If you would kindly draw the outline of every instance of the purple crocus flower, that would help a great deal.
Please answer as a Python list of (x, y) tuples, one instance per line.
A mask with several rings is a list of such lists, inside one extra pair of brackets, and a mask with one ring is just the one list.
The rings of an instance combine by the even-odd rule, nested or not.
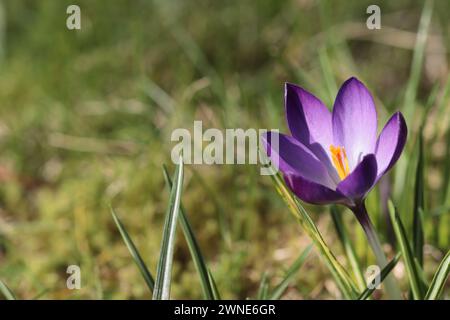
[[(285, 103), (287, 122), (292, 135), (290, 136), (269, 131), (262, 137), (269, 157), (274, 165), (281, 171), (288, 186), (299, 199), (312, 204), (326, 204), (337, 203), (345, 205), (352, 210), (363, 228), (380, 266), (385, 267), (387, 261), (364, 204), (365, 197), (378, 181), (397, 161), (405, 145), (407, 136), (407, 126), (401, 113), (397, 112), (391, 117), (377, 138), (377, 114), (373, 98), (365, 86), (355, 78), (350, 78), (342, 86), (337, 95), (332, 112), (316, 97), (301, 87), (288, 83), (285, 87)], [(385, 281), (388, 294), (394, 299), (400, 298), (400, 293), (392, 278), (388, 276)]]
[[(342, 86), (337, 95), (332, 112), (316, 97), (301, 87), (289, 83), (285, 84), (285, 103), (287, 122), (292, 136), (270, 132), (263, 137), (267, 152), (272, 161), (282, 173), (287, 184), (296, 196), (307, 203), (318, 204), (340, 203), (352, 208), (361, 203), (369, 191), (377, 182), (397, 161), (405, 145), (407, 132), (405, 120), (400, 112), (395, 113), (389, 120), (377, 138), (377, 114), (373, 98), (365, 86), (355, 78), (350, 78)], [(278, 147), (272, 144), (273, 139), (277, 139)]]

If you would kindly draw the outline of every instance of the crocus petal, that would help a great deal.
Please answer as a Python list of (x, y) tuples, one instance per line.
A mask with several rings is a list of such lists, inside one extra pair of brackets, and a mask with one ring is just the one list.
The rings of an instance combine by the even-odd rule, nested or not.
[(316, 183), (308, 180), (303, 177), (299, 175), (293, 174), (284, 174), (284, 178), (286, 183), (296, 196), (307, 203), (316, 204), (345, 203), (348, 201), (339, 191), (335, 191), (322, 185)]
[(329, 187), (334, 188), (336, 185), (330, 177), (326, 168), (314, 154), (297, 140), (295, 138), (281, 134), (272, 131), (262, 135), (262, 137), (266, 150), (273, 164), (281, 171), (285, 174), (294, 174), (299, 175), (312, 182)]
[(405, 120), (403, 116), (400, 112), (396, 112), (389, 120), (384, 127), (377, 141), (375, 154), (376, 156), (378, 168), (378, 179), (396, 163), (405, 145), (407, 137), (407, 128)]
[(306, 146), (316, 142), (328, 148), (333, 141), (332, 138), (332, 128), (331, 113), (321, 101), (313, 95), (304, 89), (294, 84), (286, 83), (285, 88), (285, 103), (287, 122), (292, 135), (299, 141)]
[(349, 162), (350, 170), (354, 169), (366, 154), (370, 154), (375, 152), (377, 133), (377, 116), (374, 102), (370, 93), (367, 89), (360, 81), (355, 78), (351, 78), (343, 84), (338, 93), (335, 101), (332, 116), (334, 144), (345, 148)]
[(347, 177), (338, 184), (337, 189), (340, 193), (344, 194), (347, 198), (351, 199), (356, 200), (363, 198), (366, 194), (372, 187), (374, 185), (377, 174), (377, 164), (376, 159), (374, 154), (370, 154), (365, 156), (361, 162), (357, 166)]
[(331, 113), (322, 101), (306, 90), (294, 84), (286, 83), (285, 88), (285, 103), (287, 123), (292, 135), (306, 147), (313, 152), (318, 159), (325, 165), (330, 175), (336, 182), (340, 180), (332, 164), (331, 155), (329, 151), (330, 146), (333, 142), (332, 127), (332, 118)]

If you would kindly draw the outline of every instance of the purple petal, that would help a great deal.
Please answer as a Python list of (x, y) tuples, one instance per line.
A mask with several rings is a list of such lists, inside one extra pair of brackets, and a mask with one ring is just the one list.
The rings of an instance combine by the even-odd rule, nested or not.
[(332, 128), (331, 113), (327, 108), (320, 100), (310, 93), (297, 85), (286, 83), (285, 88), (285, 104), (287, 120), (289, 128), (293, 136), (299, 141), (306, 146), (311, 144), (317, 142), (326, 147), (327, 147), (333, 142), (332, 135)]
[(376, 153), (375, 151), (378, 167), (378, 179), (396, 163), (405, 145), (407, 137), (407, 128), (405, 120), (403, 116), (400, 112), (396, 112), (388, 121), (381, 132), (376, 145)]
[(332, 127), (332, 118), (331, 113), (325, 105), (316, 97), (304, 89), (294, 84), (286, 83), (285, 88), (285, 103), (287, 122), (292, 135), (306, 147), (313, 152), (318, 159), (325, 165), (329, 173), (335, 181), (339, 181), (338, 175), (332, 164), (329, 148), (333, 142)]
[(339, 192), (331, 189), (324, 186), (308, 180), (303, 177), (299, 175), (293, 174), (284, 174), (284, 178), (286, 183), (296, 196), (307, 203), (316, 204), (344, 203), (348, 200)]
[(374, 184), (377, 176), (377, 164), (376, 159), (374, 154), (370, 154), (365, 156), (361, 162), (357, 166), (347, 177), (338, 184), (337, 189), (340, 192), (350, 199), (360, 199), (364, 197)]
[(354, 169), (366, 154), (370, 154), (375, 152), (377, 133), (377, 117), (375, 105), (371, 94), (361, 82), (355, 78), (351, 78), (342, 85), (335, 100), (332, 117), (334, 141), (335, 145), (345, 147), (349, 162), (350, 170)]
[(335, 188), (336, 184), (330, 177), (326, 168), (314, 154), (298, 141), (295, 138), (274, 132), (268, 132), (262, 136), (262, 138), (268, 155), (276, 167), (285, 174), (292, 174), (299, 175), (308, 180), (328, 187)]

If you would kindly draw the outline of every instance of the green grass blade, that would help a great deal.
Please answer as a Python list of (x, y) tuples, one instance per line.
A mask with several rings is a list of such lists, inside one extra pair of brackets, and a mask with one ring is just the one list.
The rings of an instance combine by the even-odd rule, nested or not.
[(141, 256), (135, 245), (122, 223), (115, 213), (114, 209), (110, 208), (115, 223), (121, 235), (123, 240), (127, 247), (130, 253), (146, 283), (152, 293), (154, 289), (154, 279), (151, 274)]
[[(213, 300), (214, 296), (213, 287), (210, 281), (207, 266), (202, 254), (197, 240), (188, 219), (182, 203), (180, 205), (180, 211), (179, 218), (181, 223), (181, 227), (187, 243), (190, 252), (195, 266), (200, 277), (202, 288), (203, 294), (206, 299)], [(165, 166), (163, 166), (163, 172), (166, 183), (170, 191), (172, 189), (172, 182), (168, 174), (167, 170)]]
[(283, 280), (276, 286), (274, 290), (270, 296), (270, 300), (279, 300), (286, 290), (288, 286), (292, 281), (300, 268), (301, 268), (310, 252), (312, 248), (312, 244), (305, 249), (304, 249), (300, 255), (288, 270)]
[(47, 288), (44, 289), (34, 296), (31, 300), (37, 300), (41, 299), (44, 295), (50, 292), (51, 290)]
[(218, 290), (218, 288), (213, 276), (210, 270), (208, 268), (208, 274), (209, 280), (211, 284), (213, 290), (214, 300), (221, 300), (221, 296)]
[(312, 240), (319, 251), (320, 255), (324, 260), (331, 272), (341, 292), (346, 299), (352, 299), (357, 298), (357, 292), (355, 284), (342, 265), (338, 261), (324, 240), (318, 229), (309, 215), (286, 186), (283, 181), (280, 175), (272, 168), (274, 174), (270, 175), (278, 192), (286, 203), (288, 207), (303, 229)]
[(391, 200), (388, 204), (390, 217), (400, 250), (403, 256), (413, 296), (414, 299), (418, 300), (423, 298), (420, 272), (418, 264), (415, 263), (413, 252), (410, 245), (408, 241), (406, 232), (402, 222), (401, 221), (398, 213)]
[(331, 105), (335, 96), (338, 91), (338, 87), (334, 78), (333, 74), (334, 74), (328, 54), (327, 49), (323, 47), (319, 49), (319, 60), (322, 72), (322, 74), (324, 78), (328, 93), (328, 97), (329, 97), (327, 105)]
[[(404, 99), (404, 103), (402, 109), (407, 125), (412, 126), (416, 105), (416, 100), (423, 63), (427, 37), (431, 19), (433, 8), (433, 0), (426, 0), (422, 12), (416, 39), (410, 71), (410, 75), (406, 89)], [(398, 161), (395, 172), (394, 193), (396, 199), (400, 199), (402, 192), (405, 196), (407, 195), (403, 191), (404, 186), (408, 184), (407, 180), (408, 176), (408, 163), (410, 160), (410, 154), (404, 152), (403, 156)], [(402, 209), (404, 200), (398, 204)]]
[(153, 295), (153, 300), (166, 300), (170, 299), (171, 274), (172, 272), (173, 254), (176, 235), (176, 230), (181, 200), (183, 180), (183, 161), (182, 156), (180, 156), (178, 165), (174, 175), (174, 184), (171, 191), (169, 199), (169, 205), (167, 210), (159, 259), (157, 271), (157, 275)]
[[(383, 281), (395, 267), (401, 256), (401, 252), (399, 252), (381, 271), (379, 276), (380, 282), (381, 284)], [(370, 297), (372, 293), (376, 290), (375, 282), (376, 276), (372, 281), (371, 283), (373, 288), (369, 288), (368, 285), (366, 288), (361, 294), (358, 299), (359, 300), (364, 300)]]
[(342, 220), (342, 215), (338, 211), (337, 207), (332, 205), (331, 210), (331, 216), (339, 238), (341, 242), (356, 279), (359, 289), (362, 290), (365, 288), (365, 282), (363, 274), (354, 248), (351, 242)]
[[(441, 215), (438, 220), (438, 242), (440, 246), (444, 248), (448, 247), (449, 243), (450, 235), (450, 214), (446, 213)], [(446, 185), (442, 189), (443, 205), (448, 208), (447, 210), (450, 211), (450, 165), (444, 167), (443, 181), (447, 181)], [(445, 141), (446, 139), (447, 146), (450, 145), (450, 130), (447, 130)], [(446, 155), (445, 159), (450, 159), (450, 148), (447, 147)], [(450, 83), (450, 75), (449, 79), (448, 83)]]
[(220, 234), (227, 247), (231, 248), (232, 239), (231, 234), (231, 229), (226, 216), (225, 211), (218, 196), (216, 192), (205, 180), (196, 170), (191, 170), (193, 174), (196, 179), (201, 185), (204, 192), (213, 203), (216, 210), (219, 227)]
[(0, 279), (0, 291), (4, 296), (7, 300), (16, 300), (16, 298), (14, 294), (6, 284)]
[(415, 258), (414, 257), (414, 261), (416, 265), (416, 269), (420, 278), (421, 292), (424, 293), (426, 292), (428, 286), (429, 286), (425, 273), (423, 269), (419, 264), (418, 260)]
[(258, 301), (259, 300), (267, 300), (268, 296), (268, 285), (269, 287), (268, 281), (268, 277), (267, 272), (264, 272), (261, 278), (257, 296)]
[[(444, 205), (450, 206), (450, 166), (445, 166), (444, 177), (443, 181), (447, 181), (447, 185), (444, 185), (443, 191), (442, 193)], [(450, 143), (450, 130), (448, 130), (446, 136), (447, 145), (449, 145)], [(447, 148), (445, 160), (450, 158), (450, 148)]]
[(441, 262), (433, 278), (430, 286), (426, 294), (425, 299), (430, 300), (434, 300), (439, 299), (442, 293), (450, 271), (450, 252), (449, 250)]
[(168, 94), (160, 87), (156, 83), (152, 81), (148, 78), (144, 78), (143, 83), (143, 90), (146, 95), (156, 103), (165, 114), (171, 114), (175, 109), (176, 103), (169, 94)]
[(423, 267), (423, 249), (424, 241), (423, 222), (423, 218), (422, 213), (424, 209), (424, 167), (423, 146), (422, 127), (419, 134), (418, 149), (418, 160), (416, 172), (416, 176), (414, 196), (413, 226), (413, 244), (414, 254), (420, 266)]
[(433, 0), (426, 0), (423, 8), (416, 40), (410, 72), (410, 76), (405, 94), (404, 106), (403, 109), (405, 118), (407, 123), (411, 124), (412, 118), (416, 104), (415, 102), (419, 84), (422, 68), (425, 49), (427, 41), (427, 37), (433, 9)]

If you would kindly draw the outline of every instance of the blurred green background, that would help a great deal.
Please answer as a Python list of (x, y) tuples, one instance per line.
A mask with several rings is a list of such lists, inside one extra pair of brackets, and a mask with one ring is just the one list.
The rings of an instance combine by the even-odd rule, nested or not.
[[(369, 87), (377, 102), (380, 129), (392, 111), (408, 109), (409, 136), (400, 174), (393, 170), (383, 183), (400, 204), (400, 212), (410, 231), (417, 133), (422, 122), (424, 126), (426, 167), (425, 270), (429, 277), (449, 246), (449, 170), (450, 114), (448, 61), (450, 44), (449, 1), (435, 1), (426, 44), (421, 55), (416, 40), (424, 1), (324, 1), (302, 0), (278, 1), (244, 1), (172, 0), (168, 1), (120, 0), (108, 1), (3, 0), (0, 6), (0, 276), (20, 298), (91, 299), (147, 298), (151, 296), (119, 235), (109, 212), (109, 203), (116, 209), (151, 270), (155, 274), (168, 196), (161, 169), (163, 162), (172, 170), (170, 134), (174, 128), (193, 129), (193, 120), (203, 120), (203, 128), (277, 128), (287, 133), (284, 120), (283, 85), (286, 81), (297, 83), (319, 96), (330, 107), (341, 82), (351, 76), (357, 76)], [(187, 165), (183, 201), (201, 247), (224, 298), (255, 297), (262, 273), (267, 272), (273, 285), (310, 241), (297, 225), (273, 187), (270, 178), (259, 175), (259, 167), (254, 165)], [(324, 264), (313, 251), (284, 298), (299, 299), (338, 298), (339, 292)], [(179, 234), (176, 248), (173, 287), (173, 298), (201, 298), (201, 287), (183, 237)], [(342, 263), (346, 264), (327, 208), (306, 206)], [(388, 252), (393, 253), (378, 187), (369, 197), (369, 210)], [(362, 232), (351, 214), (341, 210), (364, 267), (374, 261)], [(66, 267), (72, 264), (81, 266), (82, 290), (66, 289)], [(366, 9), (371, 3), (381, 6), (382, 30), (368, 30)], [(72, 3), (81, 7), (81, 30), (68, 30), (66, 9)], [(400, 262), (395, 275), (404, 280), (405, 272)]]

